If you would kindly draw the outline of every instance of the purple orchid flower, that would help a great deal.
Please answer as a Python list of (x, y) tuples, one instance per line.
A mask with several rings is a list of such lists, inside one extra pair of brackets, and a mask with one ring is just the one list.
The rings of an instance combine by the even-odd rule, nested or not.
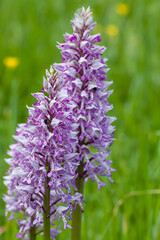
[[(113, 142), (113, 135), (114, 127), (110, 124), (116, 119), (105, 114), (114, 107), (108, 103), (108, 98), (113, 91), (105, 91), (112, 83), (112, 82), (107, 81), (106, 74), (109, 69), (105, 63), (107, 59), (103, 59), (102, 55), (106, 48), (103, 46), (98, 46), (96, 43), (101, 41), (100, 34), (91, 35), (92, 30), (95, 28), (96, 24), (94, 21), (92, 24), (92, 13), (89, 7), (86, 11), (83, 7), (82, 10), (76, 13), (74, 20), (71, 21), (73, 29), (73, 34), (64, 34), (65, 40), (63, 44), (58, 43), (58, 47), (61, 51), (62, 59), (62, 63), (57, 63), (53, 65), (57, 72), (63, 80), (64, 87), (75, 104), (73, 111), (73, 115), (77, 124), (79, 124), (78, 135), (78, 141), (77, 150), (79, 154), (78, 161), (83, 161), (84, 167), (84, 171), (83, 175), (84, 179), (89, 178), (94, 181), (98, 181), (98, 190), (99, 188), (106, 185), (99, 180), (98, 175), (103, 176), (107, 176), (112, 183), (111, 176), (111, 171), (116, 171), (109, 166), (113, 163), (106, 159), (110, 153), (108, 149)], [(97, 150), (92, 151), (93, 148)]]
[[(44, 238), (48, 239), (53, 238), (60, 232), (53, 226), (57, 218), (62, 219), (64, 226), (64, 230), (68, 227), (74, 228), (74, 220), (76, 215), (76, 211), (83, 212), (83, 184), (89, 178), (93, 181), (97, 181), (98, 187), (105, 186), (105, 183), (100, 181), (99, 176), (107, 176), (112, 183), (111, 172), (116, 170), (111, 167), (112, 162), (107, 159), (110, 153), (109, 148), (113, 142), (113, 136), (114, 128), (111, 124), (116, 119), (106, 114), (114, 107), (108, 102), (108, 98), (112, 92), (111, 90), (105, 91), (113, 83), (106, 80), (106, 74), (108, 70), (106, 63), (107, 59), (101, 57), (106, 48), (95, 44), (101, 41), (100, 34), (91, 35), (92, 30), (95, 28), (96, 23), (92, 21), (92, 13), (88, 7), (87, 10), (83, 8), (75, 14), (75, 18), (71, 21), (73, 29), (73, 34), (64, 34), (65, 40), (62, 44), (58, 43), (58, 47), (61, 51), (62, 59), (62, 63), (56, 63), (51, 67), (50, 72), (46, 71), (47, 79), (43, 79), (43, 88), (41, 92), (32, 95), (38, 100), (32, 107), (28, 107), (29, 115), (27, 122), (24, 124), (19, 124), (14, 137), (16, 142), (10, 146), (8, 153), (10, 158), (5, 160), (10, 166), (6, 176), (4, 178), (4, 182), (8, 189), (4, 199), (6, 203), (6, 215), (10, 212), (10, 219), (14, 218), (14, 214), (18, 212), (22, 213), (22, 218), (18, 220), (19, 228), (19, 233), (15, 236), (18, 238), (28, 239), (28, 235), (32, 234), (33, 238), (39, 233), (44, 233)], [(81, 238), (73, 232), (72, 239), (77, 240)], [(68, 223), (67, 219), (72, 219), (72, 227)], [(56, 74), (53, 73), (55, 68)], [(52, 224), (53, 228), (49, 229)]]

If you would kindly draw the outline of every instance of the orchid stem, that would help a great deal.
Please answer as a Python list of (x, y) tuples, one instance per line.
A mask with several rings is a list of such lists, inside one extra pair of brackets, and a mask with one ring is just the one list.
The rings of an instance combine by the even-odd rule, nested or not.
[[(30, 240), (35, 240), (36, 238), (36, 229), (34, 224), (31, 228), (30, 226)], [(31, 226), (34, 220), (34, 217), (32, 215), (31, 220)]]
[[(81, 240), (81, 225), (82, 213), (81, 209), (78, 204), (77, 207), (74, 211), (73, 209), (72, 220), (72, 229), (71, 240)], [(79, 165), (78, 170), (78, 176), (76, 180), (77, 193), (78, 192), (83, 194), (83, 190), (84, 180), (82, 176), (83, 176), (83, 172), (84, 168), (83, 162)]]
[[(47, 211), (44, 211), (43, 216), (43, 224), (44, 230), (43, 228), (44, 234), (44, 240), (50, 240), (50, 186), (48, 184), (50, 180), (48, 176), (46, 176), (45, 182), (45, 186), (44, 203), (44, 209)], [(50, 170), (50, 165), (48, 161), (48, 158), (46, 161), (46, 166), (47, 174)]]

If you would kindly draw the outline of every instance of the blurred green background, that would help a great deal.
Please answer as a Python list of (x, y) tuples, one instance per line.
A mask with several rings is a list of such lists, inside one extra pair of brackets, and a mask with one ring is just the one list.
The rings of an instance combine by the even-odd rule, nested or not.
[[(7, 222), (4, 216), (5, 205), (2, 200), (2, 196), (5, 191), (2, 178), (8, 167), (4, 160), (8, 148), (13, 141), (12, 136), (15, 132), (17, 123), (25, 122), (28, 114), (26, 105), (32, 106), (33, 98), (30, 93), (42, 90), (42, 78), (46, 70), (52, 63), (61, 61), (60, 53), (56, 46), (56, 41), (63, 42), (63, 33), (72, 31), (70, 22), (77, 8), (90, 6), (93, 12), (94, 19), (98, 24), (95, 33), (100, 31), (102, 35), (101, 45), (108, 46), (104, 56), (109, 58), (108, 65), (111, 69), (108, 74), (108, 80), (114, 80), (113, 88), (114, 92), (110, 98), (110, 102), (114, 104), (114, 110), (109, 114), (117, 117), (115, 137), (117, 139), (112, 146), (112, 153), (110, 157), (113, 161), (113, 167), (117, 169), (113, 177), (115, 184), (111, 184), (106, 178), (107, 186), (98, 191), (96, 183), (88, 182), (85, 186), (85, 198), (86, 202), (82, 225), (82, 240), (136, 240), (160, 240), (160, 120), (160, 16), (160, 0), (130, 0), (122, 2), (117, 0), (79, 0), (75, 1), (65, 0), (0, 0), (0, 7), (0, 240), (13, 240), (17, 231), (15, 221)], [(61, 233), (57, 239), (70, 239), (70, 229)], [(7, 62), (6, 57), (18, 57), (17, 67), (15, 60)]]

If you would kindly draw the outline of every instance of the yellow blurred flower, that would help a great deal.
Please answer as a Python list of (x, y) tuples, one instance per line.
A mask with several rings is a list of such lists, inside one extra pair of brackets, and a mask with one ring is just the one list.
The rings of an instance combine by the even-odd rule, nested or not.
[(117, 4), (116, 8), (116, 12), (121, 15), (127, 15), (129, 13), (130, 9), (129, 5), (125, 3), (121, 3)]
[(5, 57), (3, 61), (4, 65), (8, 68), (13, 69), (17, 67), (18, 66), (20, 62), (19, 58), (15, 57)]
[(118, 34), (119, 30), (117, 26), (112, 24), (108, 25), (107, 25), (105, 29), (105, 33), (110, 36), (116, 36)]

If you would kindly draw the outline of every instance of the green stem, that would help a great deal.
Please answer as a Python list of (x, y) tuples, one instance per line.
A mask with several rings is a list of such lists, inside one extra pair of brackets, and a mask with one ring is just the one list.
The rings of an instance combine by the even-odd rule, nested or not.
[[(43, 221), (44, 233), (43, 237), (44, 235), (44, 240), (50, 240), (50, 188), (48, 184), (50, 180), (48, 176), (47, 175), (45, 182), (45, 187), (44, 204), (44, 208)], [(50, 165), (47, 159), (46, 163), (46, 167), (47, 173), (48, 173), (50, 169)]]
[[(72, 229), (71, 240), (81, 240), (81, 226), (82, 212), (78, 204), (77, 207), (73, 212), (72, 217)], [(76, 180), (77, 193), (78, 192), (83, 194), (83, 190), (84, 180), (82, 176), (84, 168), (83, 162), (79, 165), (78, 170), (78, 176)]]
[[(30, 228), (30, 240), (35, 240), (36, 238), (36, 231), (35, 224), (34, 226)], [(33, 215), (31, 218), (31, 225), (33, 223), (34, 219)]]

